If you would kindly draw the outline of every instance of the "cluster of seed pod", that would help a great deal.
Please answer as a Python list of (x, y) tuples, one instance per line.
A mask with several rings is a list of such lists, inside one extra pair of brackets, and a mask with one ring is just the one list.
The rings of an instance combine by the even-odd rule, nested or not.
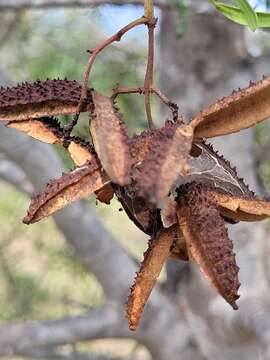
[(46, 143), (63, 145), (77, 166), (74, 170), (58, 179), (51, 180), (40, 194), (32, 199), (29, 210), (23, 221), (28, 224), (33, 223), (59, 210), (71, 202), (94, 193), (99, 200), (109, 204), (114, 195), (118, 198), (130, 219), (144, 232), (150, 236), (149, 246), (130, 292), (127, 311), (131, 330), (135, 330), (145, 305), (164, 263), (169, 256), (183, 260), (194, 260), (223, 298), (236, 310), (239, 284), (238, 273), (232, 241), (228, 237), (226, 222), (257, 221), (270, 216), (270, 202), (256, 197), (238, 176), (235, 169), (209, 145), (203, 139), (216, 136), (225, 135), (250, 127), (266, 119), (270, 114), (270, 78), (266, 77), (262, 81), (252, 84), (247, 88), (235, 92), (203, 110), (186, 125), (182, 120), (166, 121), (163, 127), (145, 131), (140, 134), (129, 137), (122, 117), (112, 99), (89, 89), (82, 110), (90, 114), (90, 131), (93, 144), (89, 144), (75, 137), (65, 136), (65, 132), (53, 116), (65, 114), (75, 114), (80, 97), (81, 87), (76, 81), (56, 80), (39, 81), (32, 84), (25, 84), (12, 88), (0, 88), (0, 120), (9, 121), (7, 126), (23, 132)]

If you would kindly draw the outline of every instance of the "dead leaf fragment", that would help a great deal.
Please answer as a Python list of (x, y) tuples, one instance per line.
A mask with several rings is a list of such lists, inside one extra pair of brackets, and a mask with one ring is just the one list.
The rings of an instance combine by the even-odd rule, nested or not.
[(170, 250), (177, 235), (177, 227), (173, 227), (173, 228), (161, 230), (156, 237), (151, 239), (149, 242), (148, 248), (144, 255), (144, 259), (138, 272), (128, 300), (127, 309), (127, 314), (129, 322), (129, 326), (131, 330), (136, 330), (145, 305), (148, 299), (160, 273), (164, 264), (170, 253)]
[(270, 116), (270, 77), (266, 77), (262, 80), (252, 84), (243, 90), (235, 91), (230, 95), (216, 102), (199, 113), (191, 120), (190, 125), (194, 130), (194, 138), (207, 138), (229, 134), (248, 128), (266, 119)]
[(109, 182), (108, 178), (102, 171), (97, 163), (93, 162), (94, 163), (87, 163), (83, 166), (77, 168), (71, 172), (65, 174), (58, 179), (52, 180), (48, 183), (44, 190), (32, 200), (27, 215), (22, 221), (27, 224), (34, 223), (54, 213), (74, 201), (88, 196), (101, 188)]
[[(77, 81), (63, 80), (47, 80), (45, 81), (37, 81), (33, 83), (27, 83), (14, 87), (0, 89), (0, 120), (7, 121), (13, 121), (26, 120), (30, 118), (38, 118), (46, 116), (51, 116), (63, 114), (72, 114), (76, 112), (76, 108), (80, 98), (81, 90), (81, 86)], [(91, 94), (89, 89), (82, 111), (90, 111), (92, 104)]]
[(129, 147), (129, 140), (126, 129), (121, 117), (110, 98), (99, 94), (95, 92), (93, 92), (94, 109), (90, 126), (90, 129), (96, 151), (103, 167), (114, 183), (121, 185), (125, 185), (130, 182), (129, 171), (132, 164)]
[(235, 301), (239, 298), (238, 291), (240, 284), (238, 280), (238, 273), (239, 269), (236, 264), (232, 241), (229, 239), (227, 230), (225, 226), (225, 222), (220, 215), (217, 204), (204, 192), (205, 187), (196, 185), (190, 185), (183, 189), (179, 199), (179, 208), (177, 213), (180, 226), (182, 230), (187, 246), (187, 251), (199, 266), (199, 268), (226, 301), (236, 310), (239, 309)]

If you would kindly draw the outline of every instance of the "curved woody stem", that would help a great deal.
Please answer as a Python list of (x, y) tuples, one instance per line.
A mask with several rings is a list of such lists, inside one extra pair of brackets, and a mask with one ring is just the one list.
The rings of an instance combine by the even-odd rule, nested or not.
[(154, 30), (157, 19), (154, 18), (154, 11), (153, 0), (145, 0), (144, 5), (144, 15), (148, 20), (147, 24), (148, 30), (148, 55), (147, 66), (144, 83), (145, 106), (149, 128), (152, 129), (154, 127), (152, 118), (150, 97), (153, 80), (153, 76), (154, 54)]
[(156, 22), (156, 19), (153, 19), (151, 24), (147, 24), (148, 28), (148, 56), (147, 67), (145, 77), (144, 85), (145, 105), (148, 123), (149, 128), (152, 129), (154, 127), (152, 118), (151, 109), (150, 97), (152, 84), (153, 84), (153, 75), (154, 53), (154, 30)]
[(143, 16), (142, 16), (125, 26), (116, 33), (96, 47), (91, 51), (91, 55), (88, 61), (87, 67), (84, 75), (81, 93), (79, 103), (78, 102), (76, 113), (72, 120), (65, 129), (66, 137), (70, 137), (69, 136), (72, 130), (77, 123), (79, 118), (80, 113), (87, 95), (88, 85), (91, 70), (95, 60), (98, 54), (104, 49), (111, 44), (116, 41), (120, 41), (123, 35), (133, 28), (139, 25), (146, 24), (148, 20)]
[(154, 16), (154, 11), (153, 0), (145, 0), (144, 5), (144, 16), (141, 17), (133, 21), (121, 29), (119, 31), (96, 47), (91, 51), (91, 55), (88, 61), (87, 67), (84, 75), (80, 98), (77, 107), (76, 112), (71, 122), (65, 127), (65, 137), (68, 139), (72, 130), (77, 123), (85, 100), (87, 95), (90, 73), (97, 55), (104, 49), (112, 43), (116, 41), (120, 41), (124, 34), (136, 26), (144, 24), (148, 27), (148, 55), (147, 66), (144, 83), (142, 91), (145, 97), (145, 105), (149, 129), (154, 127), (152, 119), (150, 97), (152, 92), (156, 92), (153, 87), (153, 77), (154, 55), (154, 31), (157, 20)]
[[(150, 93), (155, 95), (167, 106), (168, 106), (172, 113), (173, 117), (173, 121), (179, 121), (183, 123), (183, 120), (181, 114), (179, 117), (179, 109), (177, 104), (171, 101), (162, 93), (160, 89), (153, 85), (152, 85), (150, 89)], [(113, 90), (113, 95), (111, 96), (112, 100), (116, 99), (117, 96), (121, 94), (144, 94), (145, 92), (145, 88), (143, 87), (136, 87), (132, 88), (122, 87), (115, 87)]]

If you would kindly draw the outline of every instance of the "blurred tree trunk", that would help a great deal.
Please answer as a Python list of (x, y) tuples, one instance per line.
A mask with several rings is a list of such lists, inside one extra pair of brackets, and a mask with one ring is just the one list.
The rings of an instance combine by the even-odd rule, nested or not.
[[(228, 94), (234, 89), (248, 86), (250, 80), (260, 80), (267, 63), (263, 58), (254, 60), (247, 52), (244, 35), (244, 28), (228, 21), (216, 13), (192, 14), (188, 20), (188, 30), (180, 40), (176, 38), (178, 22), (178, 14), (171, 12), (163, 11), (161, 21), (160, 44), (160, 76), (161, 88), (168, 97), (178, 103), (187, 120), (203, 107)], [(261, 358), (267, 359), (266, 350), (268, 345), (257, 329), (258, 325), (261, 321), (257, 315), (269, 311), (267, 281), (264, 272), (264, 253), (266, 253), (266, 235), (263, 223), (248, 224), (242, 223), (230, 227), (230, 235), (233, 240), (237, 256), (237, 261), (240, 267), (240, 281), (242, 285), (240, 289), (241, 298), (239, 302), (240, 310), (235, 312), (211, 289), (204, 277), (191, 267), (191, 277), (186, 287), (180, 279), (179, 285), (180, 303), (185, 303), (187, 311), (186, 315), (196, 343), (199, 347), (202, 354), (208, 359), (239, 359), (252, 360)], [(254, 165), (254, 130), (246, 130), (237, 134), (214, 139), (214, 146), (236, 166), (241, 177), (257, 192), (256, 171)], [(175, 265), (170, 264), (169, 271), (176, 274)], [(187, 294), (183, 301), (183, 292)]]

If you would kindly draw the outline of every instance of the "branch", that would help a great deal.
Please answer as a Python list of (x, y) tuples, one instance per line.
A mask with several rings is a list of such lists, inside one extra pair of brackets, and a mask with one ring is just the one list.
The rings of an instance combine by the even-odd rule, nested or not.
[(0, 356), (12, 356), (26, 353), (39, 348), (51, 347), (63, 344), (73, 344), (79, 341), (101, 338), (118, 337), (127, 337), (128, 333), (123, 325), (123, 323), (119, 318), (119, 308), (107, 305), (101, 309), (94, 310), (84, 316), (68, 317), (60, 320), (40, 322), (17, 323), (0, 327)]
[(98, 355), (83, 353), (73, 351), (66, 353), (57, 352), (50, 349), (37, 349), (39, 350), (34, 350), (22, 353), (21, 355), (24, 357), (29, 357), (27, 358), (46, 360), (44, 359), (53, 360), (115, 360), (115, 359)]
[[(118, 5), (121, 6), (129, 4), (136, 5), (143, 5), (145, 1), (141, 0), (2, 0), (0, 3), (0, 12), (9, 11), (13, 11), (21, 9), (31, 9), (54, 8), (73, 8), (75, 7), (80, 8), (84, 8), (95, 7), (106, 4)], [(175, 6), (169, 3), (165, 0), (155, 0), (155, 6), (156, 6), (164, 10), (175, 10)]]
[(25, 174), (17, 165), (6, 159), (2, 156), (0, 154), (0, 178), (5, 181), (14, 186), (19, 190), (29, 195), (33, 194), (34, 190), (33, 186), (32, 185), (27, 178)]

